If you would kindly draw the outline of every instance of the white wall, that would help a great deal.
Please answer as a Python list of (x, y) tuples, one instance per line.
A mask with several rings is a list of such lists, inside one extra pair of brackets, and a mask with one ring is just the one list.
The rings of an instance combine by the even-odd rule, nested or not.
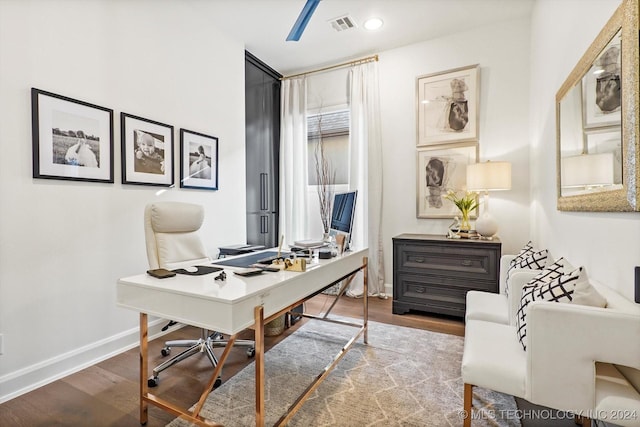
[(503, 243), (503, 253), (513, 253), (529, 239), (529, 153), (530, 135), (528, 122), (529, 112), (529, 21), (523, 19), (461, 32), (450, 36), (379, 53), (380, 98), (381, 102), (384, 183), (383, 196), (383, 232), (385, 256), (385, 283), (392, 283), (392, 237), (402, 233), (423, 233), (444, 235), (452, 219), (417, 219), (416, 213), (416, 77), (423, 75), (475, 64), (480, 64), (480, 95), (479, 149), (480, 161), (499, 160), (512, 162), (513, 180), (511, 191), (491, 193), (491, 212), (500, 225), (499, 235)]
[[(640, 234), (640, 216), (636, 213), (607, 213), (561, 212), (556, 209), (556, 183), (555, 94), (568, 75), (620, 3), (620, 0), (567, 0), (561, 1), (539, 0), (534, 7), (532, 22), (531, 77), (531, 179), (532, 197), (531, 201), (532, 237), (539, 247), (548, 247), (555, 257), (565, 256), (573, 265), (585, 265), (590, 277), (610, 285), (628, 298), (633, 300), (633, 267), (640, 264), (640, 246), (637, 241)], [(580, 19), (567, 19), (578, 12)]]
[[(115, 285), (117, 278), (143, 271), (147, 265), (142, 220), (144, 205), (155, 200), (177, 200), (204, 204), (207, 212), (202, 235), (212, 255), (216, 255), (218, 245), (245, 242), (245, 200), (244, 167), (244, 46), (227, 38), (186, 2), (148, 1), (124, 2), (101, 0), (85, 2), (71, 0), (45, 1), (0, 1), (0, 147), (0, 334), (4, 334), (4, 354), (0, 356), (0, 402), (29, 387), (137, 343), (138, 314), (115, 306)], [(30, 88), (37, 88), (114, 109), (115, 184), (32, 179), (31, 161), (32, 155)], [(174, 154), (179, 155), (179, 127), (219, 137), (219, 192), (173, 188), (160, 196), (154, 195), (159, 188), (120, 184), (120, 115), (122, 111), (175, 126)], [(179, 167), (176, 163), (175, 178), (178, 184)]]

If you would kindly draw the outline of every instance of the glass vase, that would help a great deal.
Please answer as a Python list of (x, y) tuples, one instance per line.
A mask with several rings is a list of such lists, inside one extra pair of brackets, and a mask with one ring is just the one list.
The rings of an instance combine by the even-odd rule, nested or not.
[(471, 226), (469, 218), (469, 211), (461, 211), (462, 217), (459, 227), (460, 230), (462, 230), (466, 231), (471, 230)]

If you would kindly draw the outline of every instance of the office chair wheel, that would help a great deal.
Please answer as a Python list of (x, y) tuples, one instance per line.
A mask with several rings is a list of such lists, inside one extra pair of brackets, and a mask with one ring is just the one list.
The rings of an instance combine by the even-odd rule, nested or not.
[(251, 347), (253, 348), (248, 348), (246, 351), (247, 357), (249, 357), (250, 358), (255, 356), (255, 348)]
[(170, 347), (165, 347), (161, 349), (161, 354), (164, 358), (165, 357), (171, 354), (171, 350)]
[(154, 387), (158, 386), (159, 382), (159, 377), (157, 376), (153, 376), (148, 379), (148, 387)]
[(212, 389), (213, 390), (214, 390), (219, 387), (222, 383), (222, 381), (221, 377), (218, 377), (214, 383)]

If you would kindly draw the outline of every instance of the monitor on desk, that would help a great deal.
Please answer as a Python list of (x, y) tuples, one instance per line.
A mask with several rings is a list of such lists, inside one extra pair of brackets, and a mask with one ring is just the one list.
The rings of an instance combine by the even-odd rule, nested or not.
[(345, 243), (344, 250), (348, 249), (350, 243), (355, 212), (356, 201), (357, 195), (357, 191), (352, 191), (350, 192), (334, 194), (333, 206), (330, 225), (330, 235), (334, 236), (338, 234), (345, 234)]

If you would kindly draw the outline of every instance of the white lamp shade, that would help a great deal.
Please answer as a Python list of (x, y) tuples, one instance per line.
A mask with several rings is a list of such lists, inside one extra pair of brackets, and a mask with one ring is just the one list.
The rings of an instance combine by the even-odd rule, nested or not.
[(507, 190), (511, 190), (511, 163), (499, 161), (498, 162), (489, 161), (482, 163), (476, 163), (467, 166), (467, 191), (484, 191)]
[(563, 157), (561, 161), (561, 185), (566, 188), (575, 187), (597, 186), (612, 185), (614, 182), (614, 158), (613, 153), (588, 154), (584, 154), (576, 156)]

